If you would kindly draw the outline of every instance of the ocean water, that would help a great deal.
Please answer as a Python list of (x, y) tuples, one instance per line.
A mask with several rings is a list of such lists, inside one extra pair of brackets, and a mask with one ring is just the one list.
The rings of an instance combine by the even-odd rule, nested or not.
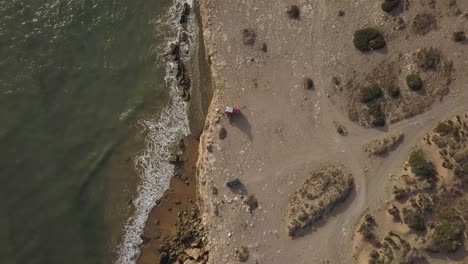
[(175, 92), (167, 87), (166, 65), (162, 63), (160, 55), (171, 33), (166, 18), (173, 0), (0, 0), (0, 263), (34, 264), (75, 263), (111, 263), (117, 259), (124, 260), (135, 257), (135, 248), (146, 210), (165, 187), (165, 178), (172, 168), (160, 160), (171, 143), (187, 131), (183, 103), (173, 99)]

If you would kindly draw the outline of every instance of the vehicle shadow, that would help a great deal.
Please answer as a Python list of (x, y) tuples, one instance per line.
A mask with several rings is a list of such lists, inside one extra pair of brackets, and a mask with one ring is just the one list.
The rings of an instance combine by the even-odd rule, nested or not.
[(230, 124), (235, 127), (236, 127), (245, 134), (246, 134), (250, 141), (252, 141), (253, 137), (252, 136), (251, 126), (248, 120), (244, 114), (242, 113), (240, 113), (240, 114), (236, 116), (232, 116), (230, 119)]

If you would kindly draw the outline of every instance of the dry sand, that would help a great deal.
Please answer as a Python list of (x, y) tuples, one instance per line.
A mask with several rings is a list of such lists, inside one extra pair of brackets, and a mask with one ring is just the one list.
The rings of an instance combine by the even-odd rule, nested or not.
[[(296, 1), (200, 0), (207, 57), (210, 62), (215, 92), (201, 139), (198, 167), (199, 197), (204, 222), (210, 234), (210, 263), (239, 263), (234, 251), (244, 246), (249, 249), (249, 257), (246, 263), (356, 263), (353, 238), (360, 219), (369, 208), (377, 208), (390, 198), (391, 174), (398, 170), (415, 143), (442, 118), (468, 110), (466, 86), (468, 65), (467, 47), (450, 41), (450, 32), (461, 27), (467, 30), (467, 20), (461, 16), (441, 17), (438, 30), (416, 37), (406, 31), (399, 35), (395, 31), (388, 35), (388, 46), (384, 51), (362, 54), (352, 46), (353, 31), (369, 24), (389, 29), (394, 18), (385, 15), (381, 10), (379, 1), (340, 1), (336, 0)], [(384, 60), (400, 52), (406, 53), (430, 45), (445, 50), (445, 56), (453, 62), (456, 70), (449, 95), (427, 112), (379, 130), (364, 128), (350, 121), (343, 109), (343, 98), (326, 96), (331, 92), (333, 75), (345, 81), (356, 74), (365, 74)], [(285, 220), (289, 197), (299, 188), (311, 171), (323, 162), (341, 163), (348, 168), (354, 177), (355, 191), (345, 202), (336, 208), (324, 223), (304, 236), (293, 240), (287, 234)], [(363, 151), (363, 145), (374, 139), (386, 137), (388, 133), (405, 133), (404, 143), (385, 157), (368, 157)], [(261, 206), (251, 214), (246, 209), (241, 196), (230, 191), (225, 184), (233, 178), (239, 178), (245, 187), (247, 193), (255, 195)], [(222, 109), (227, 105), (241, 108), (243, 115), (230, 122), (215, 110)], [(289, 4), (297, 4), (301, 10), (301, 18), (297, 20), (288, 19), (284, 11)], [(253, 29), (256, 33), (256, 43), (252, 46), (243, 44), (242, 29)], [(305, 90), (302, 83), (305, 76), (314, 79), (315, 89)], [(348, 130), (348, 135), (342, 136), (336, 132), (336, 121)], [(404, 11), (401, 15), (409, 22), (417, 11)], [(227, 130), (227, 137), (221, 141), (218, 134), (222, 126)], [(462, 12), (468, 11), (468, 3), (458, 1)], [(267, 53), (261, 50), (263, 42), (267, 44)], [(342, 18), (337, 15), (340, 9), (346, 13)], [(213, 194), (213, 187), (219, 191)]]

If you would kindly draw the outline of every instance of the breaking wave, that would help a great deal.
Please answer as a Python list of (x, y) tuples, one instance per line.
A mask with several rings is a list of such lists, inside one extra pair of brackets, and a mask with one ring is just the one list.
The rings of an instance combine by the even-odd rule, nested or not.
[[(170, 180), (174, 172), (174, 166), (167, 162), (168, 156), (172, 148), (180, 139), (189, 134), (189, 124), (186, 112), (187, 105), (181, 98), (177, 80), (178, 63), (175, 60), (163, 59), (166, 66), (166, 74), (165, 79), (168, 92), (170, 98), (168, 106), (163, 109), (158, 118), (151, 120), (142, 120), (141, 123), (147, 133), (145, 139), (146, 147), (142, 155), (135, 158), (135, 168), (141, 178), (137, 191), (137, 195), (133, 202), (135, 211), (125, 225), (123, 238), (117, 249), (117, 257), (116, 264), (124, 264), (135, 263), (140, 253), (139, 246), (142, 242), (141, 236), (150, 211), (155, 205), (156, 201), (162, 197), (165, 191), (169, 188)], [(169, 11), (169, 18), (164, 26), (168, 25), (176, 31), (176, 38), (168, 43), (166, 50), (167, 51), (172, 43), (179, 42), (180, 46), (181, 54), (186, 54), (181, 56), (181, 60), (185, 62), (188, 58), (191, 38), (190, 36), (185, 42), (180, 42), (182, 34), (192, 36), (195, 25), (192, 11), (188, 18), (187, 26), (183, 27), (180, 23), (180, 15), (184, 4), (188, 4), (193, 11), (193, 0), (175, 0), (173, 5)]]

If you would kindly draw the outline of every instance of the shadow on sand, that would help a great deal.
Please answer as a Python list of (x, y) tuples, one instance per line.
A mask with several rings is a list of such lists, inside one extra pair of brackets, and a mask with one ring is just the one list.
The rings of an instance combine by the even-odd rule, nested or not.
[(242, 113), (240, 113), (240, 114), (236, 116), (232, 116), (230, 119), (230, 124), (235, 127), (236, 127), (245, 134), (246, 134), (250, 141), (252, 141), (253, 137), (252, 136), (251, 126), (248, 120), (244, 114)]

